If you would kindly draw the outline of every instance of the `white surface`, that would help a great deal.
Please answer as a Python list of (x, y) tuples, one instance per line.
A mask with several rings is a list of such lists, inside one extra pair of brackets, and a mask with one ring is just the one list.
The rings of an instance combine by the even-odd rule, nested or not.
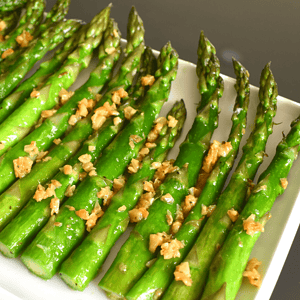
[[(252, 254), (264, 263), (260, 267), (264, 279), (259, 291), (245, 281), (242, 286), (237, 299), (250, 300), (264, 300), (269, 299), (277, 280), (299, 225), (299, 219), (296, 215), (300, 208), (299, 187), (297, 180), (300, 174), (300, 163), (298, 159), (292, 169), (289, 178), (289, 186), (283, 195), (278, 198), (271, 212), (273, 216), (266, 226), (266, 232), (262, 234), (255, 247)], [(117, 252), (128, 236), (128, 230), (114, 247), (96, 279), (92, 281), (88, 288), (83, 292), (74, 291), (67, 287), (61, 279), (56, 275), (51, 280), (45, 281), (31, 274), (18, 259), (9, 259), (0, 255), (1, 272), (0, 277), (0, 299), (10, 299), (47, 300), (64, 300), (69, 299), (78, 300), (107, 299), (105, 295), (97, 286), (101, 278), (112, 262)], [(177, 78), (173, 84), (169, 101), (163, 106), (162, 115), (166, 114), (176, 100), (184, 99), (187, 107), (188, 115), (181, 137), (168, 157), (175, 158), (178, 152), (178, 146), (184, 139), (191, 126), (196, 113), (196, 107), (200, 97), (197, 88), (197, 79), (194, 65), (190, 63), (180, 60)], [(278, 110), (274, 121), (281, 124), (274, 126), (274, 132), (269, 138), (266, 151), (268, 155), (259, 170), (258, 175), (265, 169), (275, 153), (275, 149), (282, 137), (282, 132), (288, 133), (291, 121), (300, 114), (300, 106), (296, 103), (278, 96)], [(225, 87), (223, 96), (220, 100), (221, 115), (218, 128), (212, 138), (220, 141), (227, 140), (231, 125), (231, 115), (236, 95), (234, 87), (235, 80), (224, 75)], [(258, 89), (251, 86), (251, 92), (248, 116), (248, 124), (246, 134), (242, 141), (243, 146), (252, 128), (258, 102)], [(91, 67), (80, 76), (70, 90), (74, 90), (86, 80), (90, 71), (95, 67), (95, 61)]]

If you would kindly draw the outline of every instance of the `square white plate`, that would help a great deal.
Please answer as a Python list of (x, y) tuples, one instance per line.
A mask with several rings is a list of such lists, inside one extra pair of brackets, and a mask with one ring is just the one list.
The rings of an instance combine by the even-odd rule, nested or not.
[[(260, 270), (263, 275), (263, 282), (259, 291), (245, 280), (236, 299), (251, 300), (266, 300), (270, 297), (286, 258), (299, 225), (298, 213), (300, 209), (299, 184), (297, 183), (300, 173), (300, 160), (294, 164), (289, 177), (289, 186), (283, 195), (278, 198), (272, 210), (272, 219), (267, 223), (265, 232), (261, 236), (254, 248), (252, 255), (263, 262)], [(104, 293), (97, 286), (101, 278), (109, 267), (121, 246), (129, 235), (130, 228), (115, 245), (97, 277), (93, 280), (84, 292), (73, 291), (56, 275), (51, 280), (45, 281), (30, 273), (19, 259), (9, 259), (0, 255), (1, 272), (0, 277), (0, 298), (7, 300), (23, 299), (30, 300), (64, 300), (69, 299), (78, 300), (107, 299)], [(176, 100), (184, 99), (188, 114), (181, 137), (170, 153), (168, 158), (175, 158), (178, 153), (178, 147), (184, 139), (191, 126), (196, 115), (196, 107), (200, 99), (199, 93), (197, 89), (197, 78), (194, 64), (180, 60), (177, 78), (173, 83), (169, 101), (164, 105), (161, 115), (165, 115)], [(288, 133), (290, 124), (300, 113), (300, 105), (285, 98), (278, 96), (278, 110), (274, 121), (280, 125), (274, 125), (274, 133), (270, 136), (266, 151), (268, 155), (259, 170), (258, 175), (266, 168), (274, 155), (276, 147), (282, 138), (282, 132)], [(223, 96), (220, 100), (220, 114), (219, 126), (212, 138), (220, 141), (227, 140), (231, 126), (231, 117), (236, 94), (234, 87), (235, 79), (222, 75), (225, 83), (225, 88)], [(248, 124), (246, 134), (242, 141), (243, 146), (252, 129), (258, 103), (258, 88), (251, 86), (251, 93), (248, 114)], [(70, 90), (74, 90), (85, 82), (90, 72), (96, 65), (98, 61), (94, 60), (89, 68), (81, 74)]]

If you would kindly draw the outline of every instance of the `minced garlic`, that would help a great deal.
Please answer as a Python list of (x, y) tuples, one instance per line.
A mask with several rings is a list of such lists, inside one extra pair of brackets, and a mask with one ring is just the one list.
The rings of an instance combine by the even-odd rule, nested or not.
[(228, 215), (232, 222), (236, 222), (237, 218), (238, 220), (239, 215), (238, 211), (237, 211), (233, 208), (227, 211), (227, 215)]
[(4, 59), (9, 56), (13, 54), (14, 52), (14, 50), (12, 49), (8, 49), (2, 53), (1, 58)]
[(169, 204), (172, 204), (174, 201), (174, 199), (170, 193), (168, 193), (164, 195), (160, 198), (160, 200)]
[(126, 206), (124, 205), (118, 208), (118, 212), (124, 212), (126, 210)]
[(78, 159), (81, 163), (86, 163), (90, 162), (92, 157), (91, 156), (90, 154), (85, 154), (81, 155)]
[(35, 90), (34, 88), (30, 95), (31, 98), (38, 98), (40, 96), (40, 92)]
[(105, 186), (107, 187), (101, 188), (101, 190), (97, 193), (97, 197), (100, 198), (104, 199), (103, 200), (103, 205), (108, 205), (113, 195), (113, 191), (111, 191), (109, 186)]
[(22, 34), (16, 37), (16, 41), (22, 48), (24, 47), (28, 47), (29, 43), (33, 38), (33, 36), (28, 32), (24, 30), (23, 30)]
[(61, 143), (61, 139), (59, 138), (55, 139), (53, 141), (54, 144), (59, 145)]
[(72, 174), (73, 170), (72, 166), (70, 165), (66, 165), (63, 167), (63, 171), (65, 175), (69, 175)]
[(136, 223), (142, 220), (142, 219), (146, 219), (148, 217), (149, 213), (144, 207), (138, 207), (140, 208), (135, 208), (129, 211), (129, 216), (131, 224), (132, 223)]
[(155, 81), (155, 77), (152, 75), (147, 75), (141, 78), (141, 82), (142, 86), (152, 86)]
[(262, 263), (255, 258), (252, 258), (248, 263), (246, 268), (244, 272), (243, 271), (243, 276), (248, 278), (248, 279), (250, 283), (251, 284), (257, 287), (260, 287), (261, 283), (261, 276), (257, 269), (261, 264)]
[(177, 120), (172, 116), (169, 115), (168, 118), (168, 127), (174, 128), (177, 124), (178, 122), (178, 120)]
[(28, 174), (30, 173), (32, 166), (33, 162), (30, 158), (26, 157), (20, 157), (14, 160), (13, 159), (14, 170), (15, 176), (18, 178), (22, 178)]
[(114, 194), (118, 192), (125, 184), (125, 177), (121, 176), (120, 178), (115, 178), (113, 182), (113, 192)]
[(116, 47), (109, 47), (111, 48), (106, 48), (105, 51), (106, 53), (110, 55), (110, 54), (114, 53), (116, 49), (114, 48)]
[(161, 245), (161, 249), (160, 254), (164, 256), (164, 259), (169, 259), (173, 258), (180, 257), (180, 252), (178, 251), (184, 247), (184, 246), (181, 242), (176, 239), (175, 239), (168, 242), (164, 243)]
[(59, 210), (59, 206), (60, 202), (58, 198), (57, 197), (53, 197), (55, 198), (52, 198), (50, 203), (51, 215), (52, 217), (54, 214), (58, 214)]
[(0, 20), (0, 31), (3, 31), (7, 26), (5, 22), (6, 21)]
[(171, 236), (164, 232), (161, 233), (159, 232), (155, 234), (150, 234), (149, 241), (149, 251), (153, 253), (157, 250), (155, 249), (160, 246), (164, 243), (171, 241)]
[(31, 145), (25, 145), (24, 147), (24, 151), (28, 153), (30, 157), (33, 157), (39, 153), (39, 151), (37, 147), (36, 148), (36, 143), (37, 142), (33, 141), (29, 144)]
[(251, 214), (247, 219), (243, 221), (243, 227), (246, 232), (246, 234), (253, 236), (256, 232), (264, 232), (264, 228), (262, 224), (258, 222), (255, 222), (255, 218), (256, 216), (255, 214)]
[(113, 91), (112, 94), (112, 99), (113, 103), (117, 104), (115, 105), (120, 105), (121, 101), (120, 102), (121, 98), (125, 98), (128, 97), (128, 93), (123, 89), (125, 88), (121, 88), (116, 91)]
[(62, 88), (59, 93), (60, 101), (61, 105), (64, 105), (74, 94), (74, 92), (70, 91), (69, 92), (63, 88)]
[(176, 265), (176, 269), (174, 273), (175, 279), (177, 281), (182, 281), (186, 286), (190, 286), (192, 285), (192, 281), (190, 271), (189, 264), (188, 262), (184, 262), (177, 266)]
[(128, 172), (132, 174), (132, 173), (136, 173), (139, 169), (141, 165), (139, 161), (136, 159), (132, 159), (131, 162), (128, 167)]
[(136, 110), (130, 106), (127, 106), (124, 110), (124, 114), (126, 119), (129, 120), (130, 120), (137, 111), (138, 110)]
[(201, 214), (204, 216), (210, 217), (213, 212), (216, 208), (216, 205), (211, 205), (207, 207), (207, 206), (202, 204), (202, 209)]
[(281, 178), (280, 181), (281, 185), (283, 189), (286, 189), (288, 185), (288, 182), (286, 178)]

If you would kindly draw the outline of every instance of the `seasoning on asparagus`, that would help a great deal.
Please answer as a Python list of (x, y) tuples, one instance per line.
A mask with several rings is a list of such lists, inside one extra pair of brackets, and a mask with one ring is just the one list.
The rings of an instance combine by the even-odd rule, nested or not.
[[(57, 23), (63, 20), (67, 13), (69, 9), (70, 4), (70, 0), (57, 0), (56, 4), (53, 7), (50, 12), (47, 13), (45, 21), (39, 26), (35, 30), (32, 34), (32, 38), (37, 38), (41, 35), (47, 36), (46, 31), (51, 27)], [(27, 48), (22, 46), (15, 49), (13, 54), (8, 56), (5, 60), (1, 61), (0, 69), (1, 73), (6, 71), (10, 65), (14, 65), (18, 64), (18, 59), (22, 54), (23, 56), (26, 49)], [(22, 44), (24, 43), (23, 36), (22, 34), (20, 39), (18, 36), (18, 41)], [(26, 33), (25, 36), (26, 38)]]
[[(228, 299), (235, 299), (237, 293), (242, 282), (242, 278), (248, 274), (244, 271), (253, 248), (262, 231), (265, 224), (271, 216), (270, 211), (277, 197), (283, 193), (287, 187), (287, 180), (288, 174), (300, 150), (300, 116), (292, 122), (289, 134), (281, 141), (277, 147), (275, 156), (269, 166), (259, 177), (258, 184), (254, 187), (248, 200), (233, 228), (228, 235), (221, 249), (215, 257), (210, 267), (207, 283), (201, 299), (217, 299), (217, 294), (221, 297)], [(252, 217), (254, 219), (251, 223), (252, 231), (246, 231), (246, 220)], [(252, 283), (259, 287), (259, 278), (254, 278)]]
[(71, 20), (65, 20), (67, 21), (62, 21), (55, 24), (43, 33), (43, 35), (32, 41), (26, 50), (22, 54), (18, 59), (17, 62), (10, 67), (8, 67), (6, 71), (0, 75), (0, 98), (2, 99), (11, 93), (14, 89), (21, 81), (32, 68), (34, 64), (45, 56), (47, 52), (53, 49), (61, 43), (67, 38), (71, 36), (79, 29), (80, 25), (79, 21)]
[(11, 55), (18, 46), (19, 45), (17, 41), (18, 37), (21, 37), (28, 46), (27, 42), (32, 39), (32, 34), (37, 27), (39, 26), (42, 21), (43, 17), (43, 12), (45, 8), (45, 0), (28, 0), (26, 7), (26, 11), (19, 21), (18, 25), (10, 34), (8, 38), (4, 41), (0, 42), (0, 62), (8, 56)]
[(1, 125), (0, 141), (5, 146), (0, 152), (0, 156), (10, 147), (17, 143), (22, 138), (27, 135), (40, 116), (42, 111), (51, 109), (59, 102), (59, 94), (62, 89), (68, 89), (76, 79), (80, 71), (88, 66), (92, 57), (93, 51), (99, 44), (102, 38), (103, 32), (106, 28), (110, 11), (110, 6), (100, 12), (91, 22), (89, 28), (86, 33), (79, 42), (79, 45), (74, 52), (69, 55), (63, 66), (48, 79), (43, 87), (32, 92), (30, 98), (10, 115)]
[[(206, 171), (202, 172), (203, 166), (198, 179), (199, 184), (203, 184), (203, 178), (208, 177), (197, 201), (194, 207), (185, 219), (179, 231), (172, 237), (183, 243), (184, 247), (179, 250), (179, 257), (174, 257), (166, 259), (164, 255), (159, 255), (157, 259), (150, 268), (140, 279), (126, 295), (126, 299), (153, 299), (155, 295), (162, 295), (174, 278), (173, 272), (189, 252), (205, 223), (207, 218), (203, 215), (203, 206), (208, 207), (216, 202), (217, 198), (221, 192), (238, 152), (239, 146), (246, 127), (246, 119), (249, 101), (250, 90), (249, 83), (249, 75), (247, 70), (238, 62), (234, 60), (233, 63), (235, 72), (237, 77), (237, 81), (235, 87), (237, 95), (232, 118), (232, 127), (227, 144), (223, 146), (228, 147), (229, 153), (219, 159), (212, 171), (206, 175)], [(194, 188), (192, 194), (187, 196), (185, 201), (190, 207), (189, 199), (195, 197), (196, 191)], [(187, 209), (183, 209), (183, 213), (186, 214)], [(188, 208), (185, 204), (182, 208)]]
[(54, 73), (57, 69), (61, 67), (63, 63), (68, 56), (78, 45), (79, 40), (82, 33), (86, 28), (82, 26), (77, 34), (70, 37), (64, 45), (64, 46), (56, 51), (52, 58), (40, 64), (39, 69), (29, 78), (20, 84), (18, 88), (1, 102), (0, 107), (0, 123), (2, 123), (10, 114), (13, 111), (22, 104), (25, 99), (29, 97), (33, 89), (39, 86), (40, 87), (44, 84), (48, 77)]
[(201, 41), (199, 49), (199, 53), (200, 57), (198, 70), (203, 80), (199, 85), (203, 101), (198, 108), (198, 114), (186, 139), (180, 146), (180, 152), (174, 164), (179, 170), (172, 174), (168, 174), (163, 184), (158, 188), (157, 199), (149, 209), (149, 214), (147, 218), (139, 222), (135, 227), (130, 236), (122, 247), (112, 265), (99, 284), (101, 288), (117, 297), (125, 297), (126, 294), (147, 269), (146, 265), (148, 261), (154, 258), (155, 254), (149, 250), (149, 238), (150, 234), (162, 233), (164, 235), (168, 233), (170, 226), (166, 221), (166, 216), (169, 210), (173, 217), (176, 211), (177, 206), (188, 193), (188, 189), (195, 185), (198, 173), (201, 167), (203, 158), (209, 146), (209, 142), (212, 134), (218, 123), (218, 100), (221, 96), (223, 91), (223, 81), (219, 74), (219, 62), (215, 53), (215, 49), (205, 37), (201, 33)]
[[(169, 43), (163, 49), (161, 57), (164, 57), (163, 64), (168, 71), (163, 73), (161, 77), (157, 79), (148, 91), (142, 103), (146, 103), (142, 112), (137, 112), (128, 124), (102, 153), (95, 166), (97, 175), (92, 177), (87, 177), (78, 187), (75, 194), (67, 200), (66, 205), (74, 207), (76, 211), (86, 212), (85, 215), (90, 215), (97, 202), (101, 205), (103, 198), (108, 198), (111, 194), (110, 187), (114, 179), (121, 175), (132, 158), (136, 157), (152, 126), (152, 123), (159, 113), (163, 104), (168, 98), (170, 91), (171, 83), (175, 78), (177, 72), (178, 56)], [(56, 217), (55, 222), (61, 223), (62, 227), (55, 227), (51, 221), (42, 229), (34, 240), (25, 251), (21, 257), (24, 264), (34, 273), (43, 278), (51, 278), (56, 272), (62, 262), (86, 235), (84, 216), (80, 217), (74, 211), (70, 211), (64, 206)], [(135, 144), (133, 149), (129, 144), (130, 136), (136, 135), (141, 138), (139, 142)], [(46, 246), (54, 249), (46, 253), (40, 253), (39, 245)], [(64, 244), (63, 251), (58, 252), (54, 250), (57, 243)], [(72, 235), (71, 239), (66, 238), (65, 234), (66, 230), (68, 236)], [(162, 64), (158, 59), (160, 68)], [(51, 260), (51, 265), (47, 263)]]
[[(113, 121), (114, 116), (111, 116), (101, 128), (93, 133), (89, 139), (85, 141), (83, 147), (77, 152), (75, 156), (71, 158), (60, 172), (55, 176), (54, 180), (60, 182), (61, 186), (55, 190), (55, 195), (39, 202), (34, 199), (29, 200), (28, 204), (22, 210), (3, 230), (0, 234), (1, 245), (0, 248), (3, 254), (10, 257), (16, 257), (30, 242), (36, 234), (46, 223), (50, 216), (50, 206), (51, 201), (59, 201), (63, 204), (65, 192), (69, 196), (71, 196), (68, 191), (78, 183), (80, 177), (80, 173), (87, 172), (89, 176), (93, 176), (95, 173), (91, 164), (99, 155), (103, 149), (116, 134), (122, 129), (124, 122), (115, 125)], [(144, 62), (145, 72), (153, 69), (155, 65), (155, 60), (151, 50), (146, 50), (144, 57)], [(84, 165), (80, 164), (78, 158), (85, 154), (91, 155), (90, 161)], [(138, 93), (143, 94), (138, 83), (132, 90), (130, 98), (137, 95)], [(66, 172), (66, 165), (70, 171)], [(145, 67), (145, 61), (149, 66)], [(135, 101), (133, 98), (130, 102)]]
[[(84, 241), (82, 243), (62, 265), (60, 271), (60, 275), (67, 284), (74, 289), (83, 290), (96, 275), (99, 269), (105, 260), (115, 242), (126, 229), (128, 225), (128, 213), (134, 206), (143, 192), (143, 183), (146, 181), (151, 181), (156, 170), (151, 167), (153, 161), (162, 163), (165, 159), (169, 150), (174, 146), (175, 142), (179, 136), (186, 117), (186, 112), (183, 101), (175, 104), (168, 115), (173, 117), (178, 121), (175, 127), (168, 127), (166, 123), (161, 130), (160, 139), (156, 142), (156, 146), (141, 162), (141, 167), (137, 172), (132, 174), (128, 179), (126, 185), (112, 198), (108, 208), (104, 215)], [(125, 206), (123, 211), (116, 213), (121, 206)], [(100, 237), (106, 232), (106, 239), (102, 240)], [(82, 257), (85, 252), (85, 258)]]
[[(36, 165), (26, 177), (22, 178), (13, 185), (4, 193), (0, 196), (0, 200), (3, 205), (0, 211), (0, 228), (6, 225), (11, 219), (22, 207), (29, 199), (32, 195), (38, 183), (44, 183), (52, 177), (56, 173), (58, 168), (62, 166), (66, 160), (78, 150), (82, 141), (86, 139), (89, 135), (93, 133), (93, 129), (98, 130), (99, 127), (95, 128), (95, 124), (93, 118), (96, 114), (97, 110), (103, 111), (103, 109), (107, 110), (108, 115), (114, 115), (119, 113), (114, 109), (115, 105), (111, 99), (112, 98), (112, 90), (111, 90), (96, 103), (96, 107), (95, 114), (92, 111), (86, 118), (81, 120), (81, 122), (76, 122), (74, 129), (64, 138), (63, 143), (51, 151), (51, 162), (45, 161), (38, 165)], [(140, 44), (126, 59), (122, 67), (118, 76), (122, 84), (122, 88), (116, 88), (117, 91), (129, 87), (139, 66), (141, 56), (144, 50), (144, 45)], [(117, 133), (122, 124), (109, 130), (105, 136), (103, 133), (102, 148), (103, 149)], [(24, 190), (21, 196), (15, 194), (15, 189)], [(84, 99), (79, 103), (81, 108), (83, 103), (88, 101)], [(73, 119), (69, 118), (69, 123)], [(116, 85), (118, 81), (114, 81)], [(15, 167), (15, 174), (16, 172), (16, 165)], [(93, 86), (89, 89), (92, 90)]]
[(207, 276), (209, 267), (215, 255), (224, 242), (233, 222), (227, 212), (232, 209), (239, 212), (244, 204), (244, 200), (249, 186), (249, 181), (253, 180), (257, 170), (263, 160), (265, 147), (269, 136), (272, 132), (273, 124), (273, 118), (276, 114), (277, 94), (277, 86), (270, 68), (270, 64), (267, 64), (261, 73), (259, 96), (260, 102), (258, 106), (255, 123), (255, 127), (243, 149), (243, 155), (225, 190), (220, 196), (217, 202), (217, 206), (214, 212), (208, 219), (204, 227), (191, 250), (184, 260), (185, 263), (188, 262), (190, 270), (192, 285), (188, 287), (180, 281), (173, 281), (161, 299), (171, 299), (175, 294), (177, 299), (185, 299), (189, 297), (196, 300), (202, 294)]

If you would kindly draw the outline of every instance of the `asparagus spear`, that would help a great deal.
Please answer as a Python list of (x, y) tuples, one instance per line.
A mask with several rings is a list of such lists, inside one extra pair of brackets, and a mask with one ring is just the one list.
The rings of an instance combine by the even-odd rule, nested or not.
[(4, 52), (8, 50), (17, 48), (18, 44), (16, 38), (22, 34), (24, 30), (30, 34), (32, 34), (37, 26), (38, 27), (42, 20), (43, 16), (43, 12), (45, 8), (45, 0), (28, 0), (26, 7), (26, 12), (21, 18), (17, 27), (17, 28), (10, 32), (9, 38), (2, 42), (0, 42), (0, 48), (1, 60), (5, 58), (8, 53), (3, 56)]
[[(158, 189), (156, 194), (158, 199), (162, 196), (170, 194), (172, 198), (172, 202), (156, 200), (149, 209), (149, 215), (146, 220), (140, 221), (135, 227), (130, 236), (122, 247), (112, 265), (99, 284), (101, 288), (117, 297), (125, 297), (125, 295), (146, 270), (146, 263), (154, 258), (155, 254), (149, 251), (149, 244), (148, 239), (150, 234), (169, 231), (169, 226), (166, 221), (167, 210), (174, 216), (175, 215), (176, 207), (188, 193), (188, 189), (194, 185), (197, 179), (197, 175), (202, 165), (202, 159), (208, 147), (211, 136), (218, 123), (218, 100), (221, 96), (223, 91), (223, 82), (219, 75), (219, 62), (215, 54), (215, 49), (201, 32), (201, 41), (199, 47), (199, 54), (201, 58), (199, 61), (199, 70), (201, 77), (207, 79), (205, 85), (210, 88), (201, 89), (201, 94), (205, 96), (203, 100), (206, 105), (202, 105), (198, 107), (198, 114), (186, 139), (180, 146), (180, 152), (174, 164), (180, 169), (177, 173), (168, 174), (164, 182)], [(218, 77), (217, 81), (210, 76), (211, 72), (209, 65), (215, 67), (214, 75)], [(209, 97), (209, 95), (214, 89), (214, 93)], [(202, 88), (204, 84), (198, 85)], [(124, 268), (127, 270), (123, 273)]]
[(264, 225), (270, 217), (269, 213), (277, 197), (283, 193), (286, 187), (285, 184), (288, 174), (300, 150), (300, 116), (292, 122), (289, 134), (281, 141), (277, 147), (275, 156), (267, 169), (263, 172), (259, 178), (258, 183), (253, 189), (251, 194), (244, 208), (225, 241), (221, 249), (215, 257), (210, 267), (207, 283), (203, 295), (201, 299), (235, 299), (237, 293), (242, 282), (243, 272), (245, 270), (249, 257), (254, 246), (261, 233), (260, 231), (255, 231), (252, 235), (247, 234), (243, 226), (243, 221), (253, 214), (255, 217), (255, 221)]
[(249, 85), (249, 79), (247, 70), (238, 62), (233, 60), (234, 68), (237, 77), (237, 81), (235, 88), (238, 94), (236, 100), (234, 111), (232, 118), (232, 127), (228, 141), (231, 143), (232, 149), (227, 156), (220, 158), (211, 173), (198, 199), (196, 204), (185, 220), (177, 234), (173, 237), (179, 241), (183, 241), (184, 248), (180, 249), (180, 257), (166, 259), (161, 254), (150, 268), (133, 287), (126, 295), (126, 299), (153, 299), (154, 295), (158, 293), (162, 295), (172, 281), (176, 265), (180, 264), (191, 248), (204, 225), (206, 220), (202, 214), (202, 205), (208, 206), (214, 203), (216, 199), (222, 191), (226, 179), (232, 167), (238, 152), (239, 147), (246, 125), (246, 118), (248, 107), (250, 90)]
[(36, 62), (43, 58), (47, 52), (53, 49), (61, 43), (67, 38), (71, 36), (79, 29), (80, 25), (79, 21), (71, 20), (65, 20), (67, 21), (62, 21), (55, 24), (43, 33), (42, 36), (34, 40), (26, 50), (19, 58), (17, 62), (8, 68), (6, 72), (0, 75), (0, 98), (3, 99), (10, 94), (32, 68)]
[(81, 27), (80, 31), (75, 35), (74, 35), (65, 43), (63, 47), (57, 50), (51, 59), (42, 63), (39, 68), (32, 76), (22, 83), (20, 85), (14, 92), (4, 99), (0, 105), (0, 123), (2, 123), (10, 114), (13, 111), (22, 104), (25, 99), (29, 97), (32, 90), (38, 86), (42, 86), (50, 75), (54, 72), (61, 67), (64, 61), (67, 57), (78, 45), (79, 38), (78, 38), (85, 29), (85, 27)]
[[(0, 234), (0, 249), (4, 255), (11, 257), (17, 257), (25, 248), (36, 234), (46, 223), (50, 217), (50, 210), (49, 205), (53, 197), (49, 197), (41, 202), (38, 202), (34, 199), (30, 199), (28, 203), (24, 208), (4, 229)], [(78, 163), (78, 157), (87, 153), (91, 155), (91, 162), (93, 162), (99, 155), (107, 143), (120, 131), (124, 124), (124, 121), (115, 126), (112, 120), (107, 120), (105, 124), (101, 127), (99, 131), (95, 131), (88, 140), (85, 141), (83, 147), (68, 161), (68, 165), (72, 166), (72, 170), (76, 170), (76, 174), (65, 174), (63, 170), (56, 175), (54, 179), (61, 183), (61, 186), (55, 190), (56, 197), (63, 203), (63, 197), (69, 185), (71, 186), (78, 183), (79, 179), (79, 175), (83, 170), (82, 165)], [(145, 71), (150, 71), (147, 73), (152, 73), (151, 69), (154, 69), (155, 61), (151, 50), (147, 49), (144, 56), (144, 64), (146, 62), (149, 66), (144, 65)], [(138, 83), (132, 91), (130, 99), (126, 102), (131, 102), (136, 101), (131, 97), (136, 97), (138, 93), (142, 96), (143, 93)], [(89, 146), (95, 146), (94, 150), (89, 152)]]
[[(39, 183), (44, 183), (54, 176), (58, 168), (62, 166), (68, 158), (76, 152), (80, 146), (82, 141), (88, 138), (93, 132), (93, 127), (91, 118), (93, 113), (92, 111), (87, 118), (82, 120), (76, 124), (74, 128), (64, 139), (61, 144), (53, 150), (50, 155), (52, 157), (51, 161), (44, 162), (43, 164), (35, 165), (29, 174), (25, 177), (19, 180), (0, 196), (0, 202), (3, 204), (0, 210), (0, 228), (3, 228), (11, 219), (26, 203), (32, 195), (38, 184)], [(120, 77), (124, 87), (127, 88), (132, 81), (137, 67), (135, 65), (139, 60), (144, 50), (144, 45), (142, 44), (137, 48), (136, 48), (126, 60), (123, 66), (126, 66), (126, 69), (122, 68), (119, 78)], [(117, 133), (122, 124), (113, 128), (113, 130), (109, 130), (105, 135), (103, 133), (102, 148), (103, 149)], [(102, 106), (107, 102), (111, 105), (114, 103), (105, 96), (97, 103), (96, 108)], [(22, 191), (21, 195), (16, 194), (16, 189)], [(124, 73), (128, 73), (125, 82), (123, 77)], [(111, 94), (109, 91), (108, 93), (111, 98)]]
[(46, 14), (46, 18), (45, 20), (34, 33), (34, 36), (38, 37), (39, 35), (47, 30), (53, 24), (57, 22), (62, 21), (67, 14), (68, 13), (71, 0), (57, 0), (57, 1), (53, 7), (52, 7), (51, 11)]
[[(132, 209), (143, 192), (143, 182), (147, 180), (152, 180), (156, 169), (151, 168), (152, 161), (163, 162), (167, 156), (168, 152), (174, 145), (179, 136), (186, 117), (186, 112), (183, 101), (175, 104), (168, 115), (175, 117), (178, 122), (174, 128), (166, 129), (167, 125), (162, 129), (162, 133), (155, 149), (152, 150), (150, 154), (143, 159), (142, 166), (138, 172), (129, 177), (125, 186), (113, 197), (105, 214), (82, 243), (62, 265), (60, 271), (60, 275), (67, 284), (74, 289), (83, 290), (96, 275), (99, 269), (105, 260), (110, 250), (122, 233), (124, 233), (128, 225), (128, 211)], [(126, 209), (120, 213), (116, 213), (119, 207), (125, 205)], [(105, 241), (100, 238), (104, 232), (108, 232)]]
[[(0, 191), (2, 191), (11, 183), (15, 180), (13, 169), (12, 160), (22, 156), (29, 156), (24, 151), (24, 146), (29, 144), (35, 140), (39, 151), (44, 151), (49, 148), (53, 140), (60, 137), (68, 128), (68, 121), (79, 101), (85, 98), (95, 98), (96, 93), (100, 92), (105, 82), (110, 78), (111, 70), (119, 56), (119, 51), (115, 51), (110, 55), (107, 56), (106, 50), (114, 48), (118, 49), (120, 38), (120, 34), (112, 34), (118, 32), (116, 22), (111, 22), (104, 36), (104, 44), (100, 46), (99, 56), (100, 60), (98, 67), (91, 73), (90, 78), (75, 94), (54, 116), (46, 120), (42, 125), (27, 136), (10, 150), (6, 153), (1, 162), (0, 181)], [(131, 84), (136, 71), (135, 70), (139, 63), (140, 57), (144, 47), (142, 43), (139, 47), (134, 50), (126, 60), (118, 73), (111, 82), (110, 89), (119, 87), (128, 88)], [(106, 101), (111, 101), (111, 94), (109, 91), (98, 104), (99, 107)], [(128, 37), (129, 41), (132, 38)], [(29, 157), (34, 160), (35, 158)]]
[(42, 111), (50, 109), (56, 105), (59, 99), (58, 95), (62, 88), (67, 89), (71, 86), (76, 79), (80, 71), (88, 66), (92, 57), (93, 51), (99, 44), (102, 38), (102, 34), (106, 27), (110, 10), (110, 6), (100, 12), (92, 21), (86, 34), (80, 42), (78, 48), (72, 53), (68, 57), (66, 61), (60, 69), (50, 77), (42, 88), (36, 90), (30, 98), (10, 115), (1, 125), (0, 141), (2, 142), (2, 150), (0, 150), (0, 156), (7, 150), (7, 148), (15, 144), (29, 132), (40, 116)]
[(1, 0), (0, 3), (0, 11), (14, 11), (16, 9), (24, 6), (28, 0), (15, 0), (11, 1)]
[[(6, 35), (10, 33), (10, 31), (14, 29), (19, 19), (21, 11), (22, 10), (18, 9), (16, 10), (8, 13), (3, 16), (0, 20), (3, 25), (5, 24), (4, 28), (0, 31), (1, 39), (2, 40), (4, 39)], [(3, 21), (4, 23), (4, 24), (2, 23)]]
[[(57, 0), (56, 4), (53, 7), (49, 13), (47, 13), (45, 22), (40, 25), (33, 33), (32, 36), (35, 38), (39, 38), (39, 37), (43, 32), (45, 37), (47, 35), (46, 31), (56, 23), (57, 23), (63, 20), (69, 9), (70, 1), (71, 0)], [(0, 60), (1, 64), (0, 69), (4, 73), (8, 68), (12, 63), (15, 67), (18, 62), (19, 64), (18, 59), (24, 52), (26, 48), (19, 47), (19, 48), (15, 50), (13, 54), (9, 55), (3, 62), (1, 57)]]
[(237, 211), (241, 211), (247, 191), (249, 180), (253, 180), (257, 170), (263, 160), (265, 147), (268, 137), (272, 132), (273, 124), (272, 120), (276, 113), (276, 108), (277, 86), (270, 68), (270, 64), (267, 64), (263, 70), (261, 75), (259, 96), (260, 102), (258, 106), (254, 129), (251, 134), (246, 144), (243, 148), (243, 155), (227, 187), (218, 199), (217, 206), (215, 210), (208, 220), (194, 245), (183, 262), (188, 262), (191, 274), (192, 286), (187, 286), (179, 281), (173, 281), (166, 292), (162, 299), (171, 299), (175, 294), (177, 299), (185, 299), (189, 297), (197, 300), (203, 291), (208, 271), (209, 265), (217, 252), (219, 247), (221, 247), (230, 229), (232, 222), (227, 212), (233, 208)]
[[(151, 128), (153, 122), (159, 113), (163, 104), (167, 99), (170, 92), (170, 86), (176, 75), (178, 60), (178, 55), (168, 42), (161, 54), (165, 58), (159, 66), (165, 68), (166, 72), (159, 78), (155, 82), (148, 91), (141, 105), (145, 104), (143, 111), (136, 114), (122, 131), (102, 153), (95, 165), (97, 176), (89, 177), (80, 184), (73, 197), (67, 200), (66, 205), (72, 206), (77, 210), (84, 209), (90, 214), (98, 200), (101, 205), (101, 198), (97, 198), (97, 193), (103, 188), (107, 186), (112, 186), (111, 181), (121, 175), (132, 158), (136, 157), (143, 143)], [(64, 206), (54, 220), (49, 221), (21, 256), (22, 262), (34, 273), (43, 278), (51, 278), (56, 272), (63, 261), (85, 236), (85, 224), (84, 220)], [(135, 144), (134, 150), (129, 143), (129, 139), (132, 134), (141, 137), (141, 141)], [(43, 253), (40, 253), (40, 245), (49, 249), (54, 249)], [(62, 249), (59, 253), (55, 250), (58, 244), (64, 245)], [(63, 224), (60, 228), (53, 224)], [(68, 236), (72, 236), (71, 239), (66, 238), (65, 232)]]

